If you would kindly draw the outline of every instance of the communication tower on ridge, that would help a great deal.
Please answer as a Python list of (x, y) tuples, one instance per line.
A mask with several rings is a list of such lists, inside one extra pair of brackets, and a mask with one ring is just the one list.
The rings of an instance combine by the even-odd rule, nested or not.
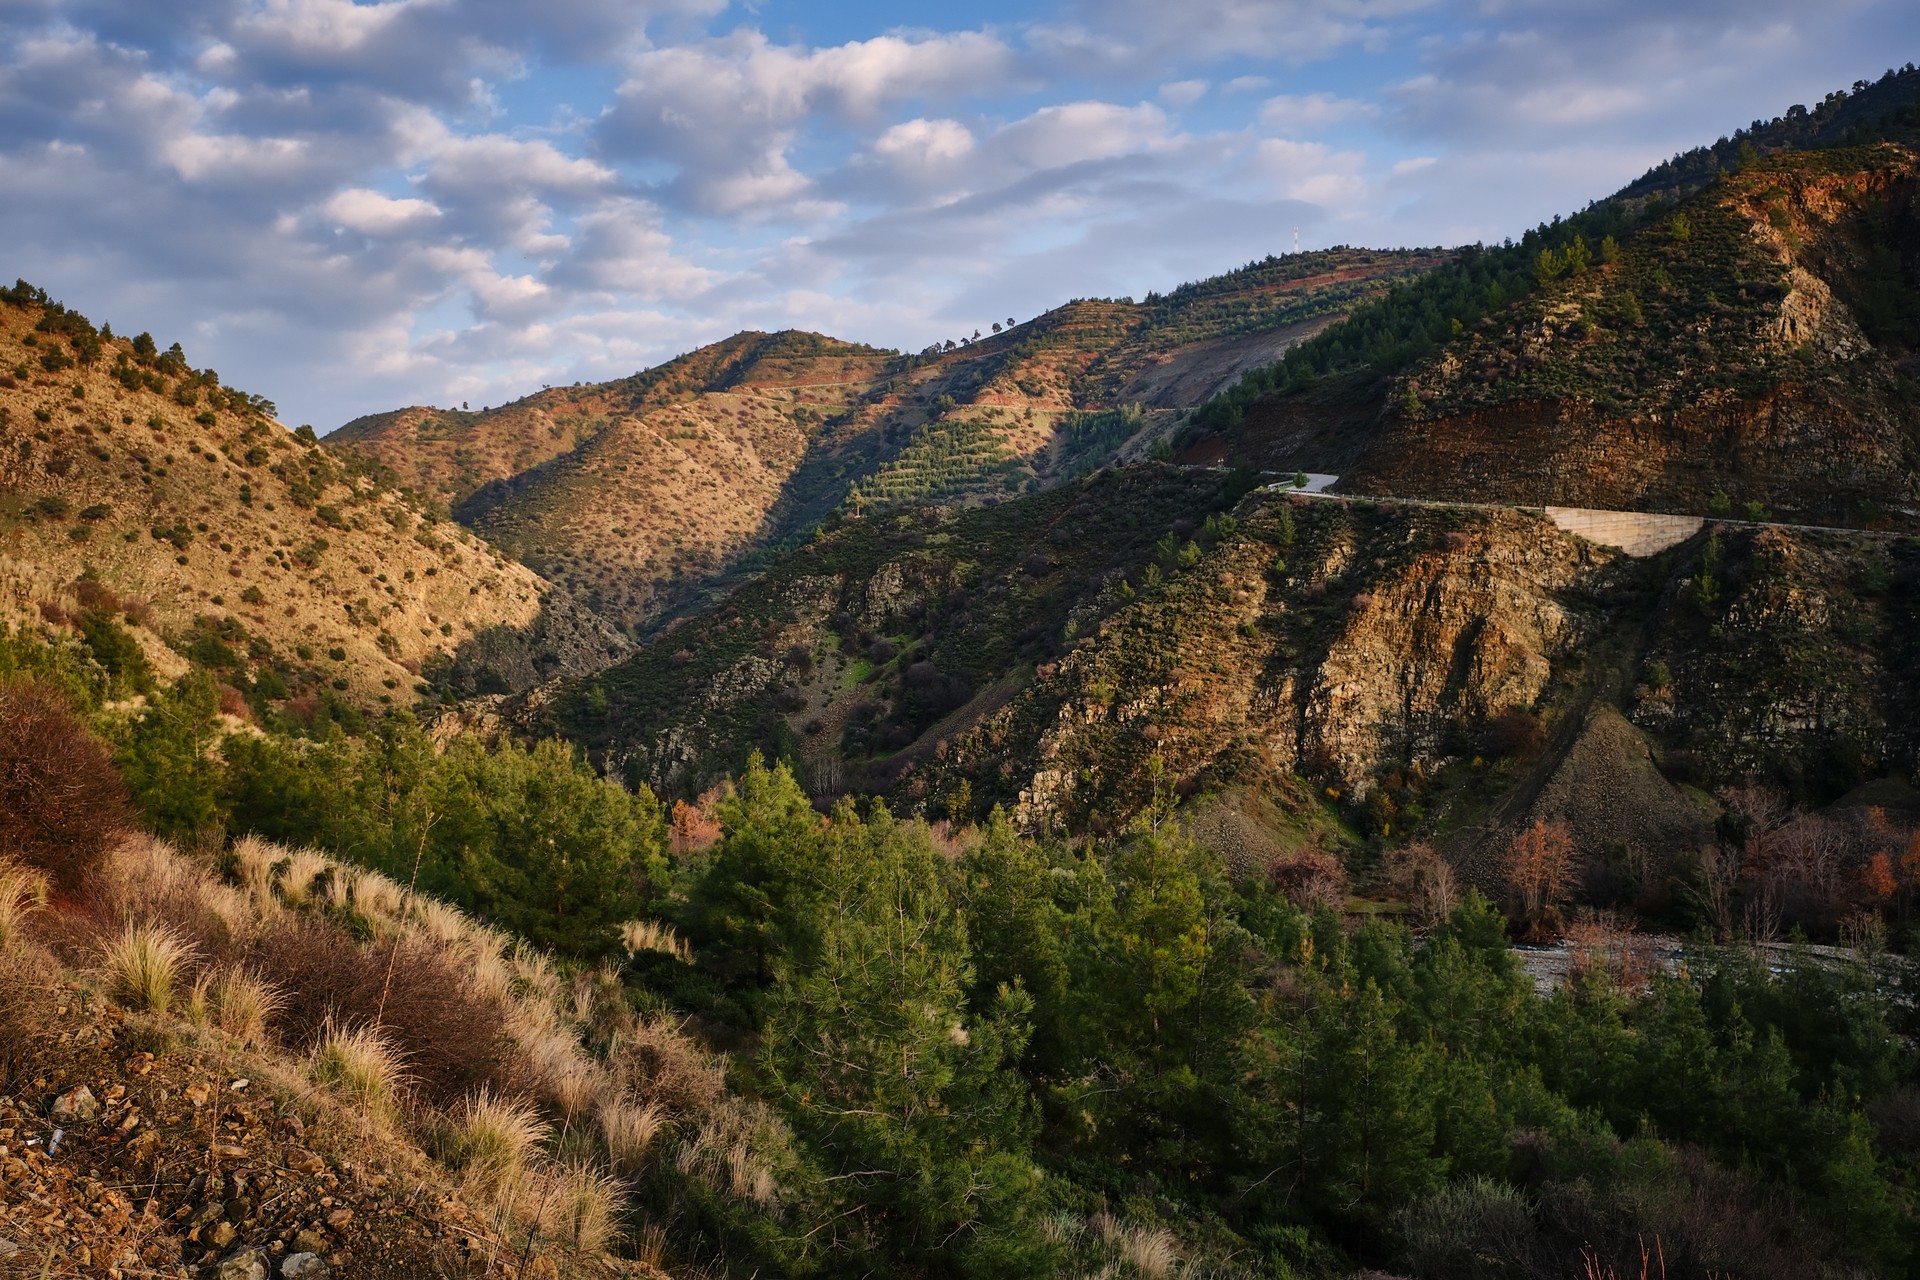
[(1300, 229), (1296, 224), (1293, 228), (1293, 251), (1296, 256), (1300, 253)]

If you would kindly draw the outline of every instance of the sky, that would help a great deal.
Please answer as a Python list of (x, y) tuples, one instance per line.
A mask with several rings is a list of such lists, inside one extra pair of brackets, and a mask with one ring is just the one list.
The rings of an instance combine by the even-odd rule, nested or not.
[(544, 386), (618, 378), (743, 329), (805, 328), (904, 351), (1037, 314), (1074, 297), (1143, 296), (1302, 245), (1446, 245), (1498, 240), (1603, 196), (1662, 159), (1920, 56), (1920, 5), (1902, 0), (1055, 0), (955, 4), (861, 0), (0, 0), (0, 266), (122, 333), (145, 331), (323, 433), (360, 414), (409, 404), (496, 405)]

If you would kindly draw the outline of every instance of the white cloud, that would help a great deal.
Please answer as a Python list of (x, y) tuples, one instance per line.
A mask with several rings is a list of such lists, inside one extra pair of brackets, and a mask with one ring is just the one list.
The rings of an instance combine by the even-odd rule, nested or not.
[(1488, 0), (1466, 8), (1405, 0), (1043, 0), (1025, 24), (975, 30), (894, 31), (824, 47), (718, 26), (753, 12), (720, 0), (258, 0), (15, 0), (0, 31), (0, 234), (28, 274), (95, 317), (184, 338), (190, 353), (325, 426), (359, 411), (440, 398), (493, 404), (542, 383), (621, 375), (736, 329), (796, 324), (890, 346), (916, 346), (1086, 294), (1142, 294), (1279, 250), (1292, 223), (1310, 243), (1447, 243), (1500, 236), (1588, 201), (1667, 154), (1876, 71), (1887, 50), (1920, 42), (1920, 9), (1892, 0), (1835, 0), (1818, 14), (1785, 0), (1707, 0), (1683, 6)]
[(1189, 79), (1160, 84), (1157, 94), (1160, 100), (1174, 107), (1191, 106), (1205, 97), (1209, 88), (1209, 82), (1203, 79)]
[(308, 144), (301, 139), (248, 137), (243, 135), (186, 134), (167, 141), (162, 153), (180, 177), (190, 182), (217, 180), (256, 182), (282, 181), (300, 170), (309, 156)]
[(442, 216), (441, 210), (431, 202), (415, 198), (395, 198), (367, 188), (351, 188), (335, 194), (323, 207), (325, 216), (345, 228), (362, 234), (381, 236), (412, 230), (428, 224)]
[(843, 125), (876, 122), (882, 110), (907, 99), (937, 99), (987, 93), (1004, 83), (1013, 68), (1013, 51), (999, 39), (980, 32), (910, 38), (890, 35), (821, 50), (774, 45), (754, 30), (697, 45), (650, 50), (634, 58), (613, 108), (599, 124), (598, 135), (608, 153), (628, 160), (669, 164), (677, 173), (665, 196), (713, 213), (736, 213), (794, 202), (808, 193), (811, 181), (792, 166), (788, 153), (802, 127), (819, 117)]
[(1278, 95), (1267, 99), (1262, 105), (1258, 119), (1264, 127), (1296, 136), (1302, 133), (1320, 130), (1330, 125), (1375, 114), (1371, 104), (1326, 93), (1314, 93), (1305, 95)]

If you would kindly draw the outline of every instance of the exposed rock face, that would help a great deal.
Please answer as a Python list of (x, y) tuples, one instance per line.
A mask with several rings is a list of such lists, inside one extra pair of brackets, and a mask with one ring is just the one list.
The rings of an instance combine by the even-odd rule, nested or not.
[(1340, 473), (1343, 492), (1709, 515), (1759, 504), (1783, 520), (1813, 524), (1919, 527), (1920, 404), (1909, 390), (1916, 345), (1911, 326), (1895, 319), (1916, 287), (1911, 265), (1920, 246), (1920, 160), (1902, 147), (1778, 157), (1716, 184), (1678, 211), (1636, 230), (1607, 260), (1547, 281), (1394, 378), (1349, 376), (1329, 390), (1271, 396), (1248, 411), (1235, 460)]
[[(1570, 588), (1603, 572), (1611, 555), (1578, 545), (1536, 515), (1490, 512), (1469, 518), (1416, 510), (1348, 511), (1338, 504), (1278, 502), (1243, 509), (1246, 531), (1156, 600), (1147, 599), (1108, 622), (1100, 641), (1065, 657), (1000, 714), (954, 745), (954, 762), (987, 761), (995, 741), (1027, 736), (1039, 765), (1019, 794), (1015, 815), (1033, 828), (1085, 820), (1102, 808), (1123, 813), (1142, 801), (1137, 758), (1158, 753), (1169, 773), (1191, 785), (1255, 767), (1318, 778), (1349, 797), (1364, 797), (1389, 763), (1436, 767), (1460, 751), (1475, 725), (1504, 709), (1538, 702), (1554, 676), (1556, 660), (1598, 623), (1599, 611), (1581, 608)], [(1301, 531), (1282, 574), (1271, 569), (1283, 508)]]

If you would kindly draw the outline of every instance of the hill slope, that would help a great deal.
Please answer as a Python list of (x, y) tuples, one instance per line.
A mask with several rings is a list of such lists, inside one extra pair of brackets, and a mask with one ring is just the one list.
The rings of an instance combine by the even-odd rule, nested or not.
[(165, 643), (217, 642), (231, 655), (235, 671), (274, 671), (280, 697), (328, 687), (362, 701), (409, 701), (421, 675), (445, 674), (473, 688), (520, 689), (556, 672), (589, 670), (623, 651), (626, 642), (534, 572), (505, 559), (461, 527), (425, 514), (365, 470), (276, 424), (270, 403), (221, 386), (215, 373), (191, 369), (177, 349), (161, 354), (149, 340), (116, 338), (23, 285), (0, 308), (0, 604), (13, 618), (63, 625), (118, 615), (162, 670), (171, 663)]
[(1442, 260), (1438, 253), (1338, 250), (1274, 259), (1143, 302), (1080, 300), (1004, 332), (901, 356), (805, 333), (742, 334), (621, 382), (550, 390), (487, 413), (413, 409), (359, 419), (327, 437), (329, 446), (380, 463), (402, 482), (450, 505), (461, 520), (631, 628), (656, 625), (753, 554), (789, 541), (844, 505), (856, 510), (923, 500), (976, 503), (1055, 483), (1119, 456), (1136, 456), (1184, 410), (1386, 286)]
[(1533, 513), (1253, 495), (1234, 503), (1219, 473), (1147, 465), (971, 514), (936, 509), (849, 524), (785, 559), (698, 624), (686, 624), (545, 705), (538, 723), (590, 746), (631, 778), (691, 795), (758, 750), (795, 758), (818, 792), (878, 791), (903, 810), (976, 817), (1000, 803), (1030, 829), (1117, 830), (1165, 785), (1184, 795), (1256, 794), (1284, 829), (1456, 840), (1469, 864), (1544, 806), (1578, 824), (1584, 849), (1620, 840), (1622, 816), (1581, 789), (1612, 770), (1644, 792), (1638, 819), (1705, 838), (1698, 807), (1647, 761), (1683, 780), (1718, 786), (1756, 775), (1821, 804), (1887, 769), (1908, 775), (1920, 761), (1907, 710), (1918, 696), (1909, 657), (1920, 542), (1730, 525), (1651, 561), (1582, 543)]
[[(1251, 375), (1196, 414), (1195, 425), (1218, 436), (1206, 448), (1252, 466), (1340, 473), (1343, 491), (1708, 513), (1750, 509), (1810, 523), (1911, 526), (1920, 417), (1912, 390), (1920, 339), (1920, 164), (1907, 144), (1920, 138), (1920, 72), (1907, 71), (1740, 135), (1733, 161), (1714, 148), (1684, 156), (1581, 214), (1530, 231), (1518, 244), (1471, 251)], [(1864, 145), (1793, 151), (1783, 144), (1864, 140)]]

